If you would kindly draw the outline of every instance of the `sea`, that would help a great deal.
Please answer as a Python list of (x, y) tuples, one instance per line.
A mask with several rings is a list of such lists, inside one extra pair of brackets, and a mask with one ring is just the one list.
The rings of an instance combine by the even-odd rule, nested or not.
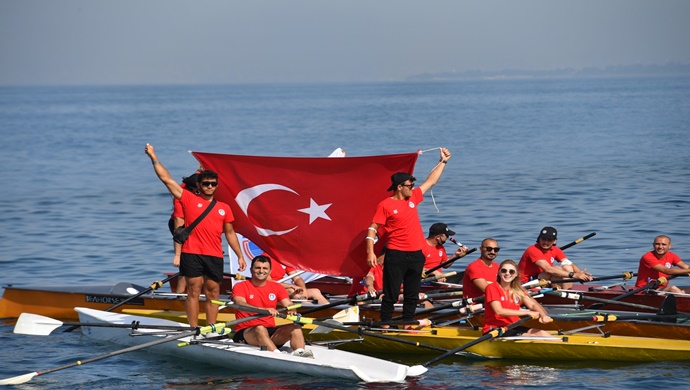
[[(569, 258), (598, 277), (637, 271), (639, 257), (651, 248), (656, 234), (670, 235), (675, 253), (690, 261), (690, 76), (621, 78), (506, 79), (336, 84), (296, 84), (30, 87), (0, 87), (0, 166), (5, 187), (0, 193), (0, 285), (28, 286), (113, 284), (124, 281), (146, 286), (176, 270), (172, 265), (172, 246), (167, 225), (172, 200), (154, 173), (143, 146), (153, 144), (160, 159), (177, 180), (194, 172), (198, 165), (188, 150), (266, 156), (325, 156), (342, 147), (349, 157), (421, 151), (414, 173), (421, 181), (438, 161), (438, 147), (447, 147), (453, 154), (442, 177), (418, 209), (423, 227), (443, 221), (457, 232), (456, 239), (469, 247), (478, 247), (483, 238), (494, 237), (502, 248), (498, 259), (518, 259), (544, 226), (556, 226), (561, 246), (595, 231), (596, 235), (568, 249)], [(690, 362), (622, 363), (551, 361), (472, 361), (453, 357), (434, 365), (421, 377), (398, 384), (347, 383), (298, 375), (266, 373), (261, 366), (254, 372), (236, 372), (153, 355), (142, 350), (36, 377), (20, 389), (303, 389), (354, 388), (362, 389), (549, 388), (567, 386), (596, 389), (686, 387), (690, 376)], [(85, 338), (79, 331), (42, 336), (13, 335), (13, 320), (0, 322), (0, 379), (53, 368), (121, 348)], [(412, 365), (434, 356), (383, 356)], [(342, 183), (341, 191), (358, 191), (359, 182)], [(461, 271), (473, 257), (457, 262), (452, 268)]]

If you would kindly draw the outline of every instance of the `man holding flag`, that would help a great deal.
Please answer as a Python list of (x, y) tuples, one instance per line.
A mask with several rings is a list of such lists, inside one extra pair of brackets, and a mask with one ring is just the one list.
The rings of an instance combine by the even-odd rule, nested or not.
[(417, 205), (423, 201), (423, 195), (437, 183), (451, 155), (448, 149), (440, 147), (440, 160), (423, 183), (419, 187), (414, 188), (415, 177), (405, 172), (397, 172), (391, 176), (391, 185), (387, 191), (394, 191), (393, 195), (385, 199), (378, 204), (371, 224), (368, 229), (366, 238), (367, 260), (369, 267), (375, 267), (377, 256), (374, 248), (375, 236), (379, 226), (385, 226), (388, 234), (384, 261), (383, 282), (383, 295), (380, 317), (383, 322), (391, 320), (395, 301), (398, 295), (401, 282), (403, 282), (403, 321), (413, 320), (421, 284), (421, 276), (425, 260), (422, 248), (426, 245), (417, 209)]

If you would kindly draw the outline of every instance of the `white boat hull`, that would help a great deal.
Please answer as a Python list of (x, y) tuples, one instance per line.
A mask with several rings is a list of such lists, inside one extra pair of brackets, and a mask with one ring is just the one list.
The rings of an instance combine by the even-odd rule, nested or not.
[[(185, 347), (178, 347), (178, 343), (191, 341), (190, 336), (157, 345), (144, 349), (151, 352), (172, 356), (231, 369), (235, 372), (273, 372), (296, 373), (319, 377), (326, 377), (368, 382), (402, 382), (409, 376), (418, 376), (426, 370), (419, 366), (411, 367), (363, 355), (317, 346), (309, 346), (314, 355), (314, 359), (293, 356), (289, 353), (279, 353), (264, 351), (257, 347), (234, 342), (229, 339), (218, 342), (193, 344)], [(126, 346), (140, 345), (164, 337), (158, 330), (139, 329), (136, 336), (131, 336), (132, 330), (124, 328), (94, 327), (83, 326), (82, 330), (85, 335), (94, 339), (103, 340)], [(107, 312), (85, 308), (75, 308), (79, 315), (80, 322), (91, 323), (130, 324), (136, 320), (142, 325), (156, 325), (189, 326), (186, 324), (160, 319)], [(289, 352), (290, 348), (282, 347)]]

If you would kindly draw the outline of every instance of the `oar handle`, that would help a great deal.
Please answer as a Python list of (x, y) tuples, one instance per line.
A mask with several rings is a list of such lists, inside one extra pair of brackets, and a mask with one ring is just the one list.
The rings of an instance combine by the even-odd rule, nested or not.
[(580, 243), (581, 242), (590, 238), (597, 234), (595, 233), (597, 232), (593, 232), (572, 242), (567, 244), (560, 247), (558, 247), (562, 250), (568, 249), (569, 248)]
[(631, 272), (623, 272), (622, 274), (602, 277), (595, 277), (590, 281), (583, 281), (579, 279), (575, 278), (571, 278), (556, 280), (552, 280), (548, 282), (551, 284), (570, 283), (574, 282), (578, 282), (582, 283), (598, 281), (614, 279), (622, 278), (624, 280), (628, 280), (638, 275), (637, 273)]
[(458, 273), (454, 271), (450, 272), (439, 275), (433, 275), (423, 279), (421, 281), (422, 284), (438, 280), (438, 279), (445, 278), (456, 275)]

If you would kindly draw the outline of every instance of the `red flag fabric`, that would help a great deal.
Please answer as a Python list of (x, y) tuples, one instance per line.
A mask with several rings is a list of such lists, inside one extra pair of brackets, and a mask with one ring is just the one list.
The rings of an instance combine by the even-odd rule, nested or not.
[(418, 153), (358, 157), (332, 158), (273, 157), (219, 154), (191, 152), (204, 168), (219, 173), (219, 183), (215, 198), (229, 204), (235, 217), (234, 228), (283, 264), (302, 270), (333, 275), (360, 277), (367, 273), (365, 237), (377, 204), (391, 193), (385, 190), (390, 186), (390, 176), (396, 172), (406, 172), (412, 174)]

